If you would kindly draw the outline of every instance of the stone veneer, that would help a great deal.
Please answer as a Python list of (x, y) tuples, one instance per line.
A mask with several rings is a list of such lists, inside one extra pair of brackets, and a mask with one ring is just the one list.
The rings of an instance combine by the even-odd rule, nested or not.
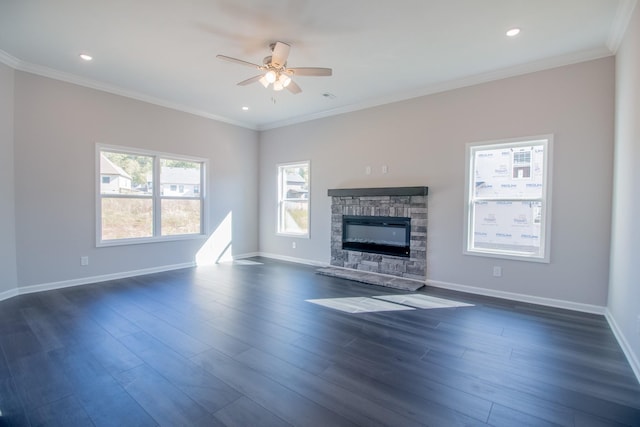
[[(363, 271), (385, 274), (422, 281), (426, 280), (427, 207), (428, 187), (387, 187), (381, 188), (339, 189), (329, 190), (327, 195), (332, 196), (331, 215), (331, 265)], [(347, 250), (342, 250), (342, 215), (411, 217), (410, 258)]]

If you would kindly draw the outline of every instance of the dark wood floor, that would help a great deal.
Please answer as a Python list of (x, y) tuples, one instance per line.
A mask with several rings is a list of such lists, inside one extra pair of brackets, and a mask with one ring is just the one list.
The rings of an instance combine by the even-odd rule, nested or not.
[(402, 292), (314, 274), (314, 268), (259, 258), (261, 265), (225, 265), (177, 271), (16, 297), (0, 303), (0, 425), (112, 426), (116, 425), (221, 426), (340, 426), (344, 425), (433, 426), (640, 426), (640, 388), (604, 317), (427, 288), (423, 293), (476, 304), (472, 307), (357, 314), (348, 314), (308, 303), (304, 299), (392, 294)]

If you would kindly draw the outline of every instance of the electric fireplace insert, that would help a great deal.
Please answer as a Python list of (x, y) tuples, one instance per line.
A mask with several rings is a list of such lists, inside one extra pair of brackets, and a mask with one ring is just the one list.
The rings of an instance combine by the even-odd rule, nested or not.
[(343, 228), (342, 245), (342, 250), (348, 250), (397, 256), (402, 257), (410, 257), (410, 251), (411, 218), (406, 217), (368, 216), (352, 216), (344, 215), (342, 224)]

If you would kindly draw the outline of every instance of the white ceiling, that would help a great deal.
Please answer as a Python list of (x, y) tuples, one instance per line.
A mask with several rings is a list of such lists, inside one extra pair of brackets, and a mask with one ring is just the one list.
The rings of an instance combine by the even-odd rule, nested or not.
[[(255, 129), (265, 129), (395, 101), (475, 83), (614, 54), (636, 0), (213, 0), (0, 0), (0, 60), (15, 68), (112, 92)], [(242, 87), (235, 84), (256, 74), (256, 70), (216, 59), (218, 53), (260, 64), (274, 40), (290, 43), (289, 67), (331, 67), (332, 77), (296, 77), (303, 92), (297, 95), (265, 89), (258, 83)], [(513, 39), (505, 36), (506, 29), (519, 26), (523, 32)], [(83, 52), (93, 55), (94, 61), (84, 62), (77, 56)]]

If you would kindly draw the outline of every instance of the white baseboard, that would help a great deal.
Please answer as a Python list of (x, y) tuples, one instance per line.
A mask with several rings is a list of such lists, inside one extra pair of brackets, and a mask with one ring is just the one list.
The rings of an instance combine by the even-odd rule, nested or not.
[(259, 252), (258, 256), (284, 261), (314, 266), (323, 267), (329, 266), (329, 264), (325, 262), (321, 262), (313, 260), (306, 259), (287, 256), (278, 254)]
[(622, 349), (639, 383), (640, 383), (640, 362), (637, 355), (634, 352), (623, 334), (611, 312), (607, 308), (605, 312), (605, 317), (607, 320), (613, 333)]
[(427, 285), (447, 289), (480, 295), (493, 297), (517, 301), (570, 310), (604, 315), (606, 308), (602, 306), (593, 305), (542, 297), (533, 296), (529, 295), (488, 289), (439, 281), (427, 280)]
[(178, 264), (128, 271), (102, 275), (85, 277), (76, 279), (19, 287), (15, 290), (19, 295), (58, 289), (107, 281), (156, 273), (180, 269), (186, 268), (195, 267), (195, 262), (190, 262)]
[(250, 252), (252, 253), (248, 253), (237, 255), (233, 255), (233, 259), (236, 260), (244, 259), (248, 258), (261, 256), (259, 252)]
[(0, 293), (0, 301), (1, 301), (14, 297), (18, 295), (18, 289), (16, 288), (14, 288)]
[[(19, 287), (0, 293), (0, 302), (18, 295), (27, 294), (71, 287), (102, 282), (119, 279), (175, 270), (196, 267), (196, 262), (189, 262), (185, 263), (175, 264), (142, 269), (95, 276), (84, 277), (75, 279)], [(235, 255), (232, 259), (241, 259), (260, 256), (259, 251), (250, 253)]]

